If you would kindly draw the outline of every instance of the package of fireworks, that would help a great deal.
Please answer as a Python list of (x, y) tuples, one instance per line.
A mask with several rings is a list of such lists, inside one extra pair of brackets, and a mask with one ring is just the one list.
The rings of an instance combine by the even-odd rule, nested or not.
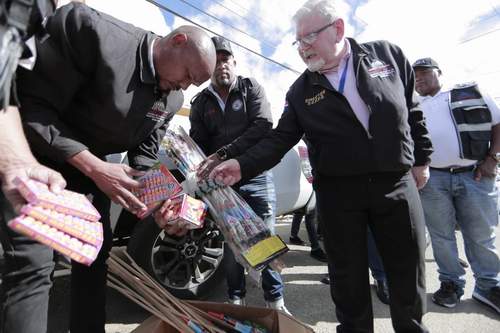
[(34, 206), (38, 206), (64, 214), (74, 216), (91, 221), (99, 221), (101, 217), (98, 211), (93, 206), (87, 198), (82, 194), (74, 192), (68, 190), (64, 190), (57, 194), (49, 190), (48, 186), (46, 184), (33, 180), (23, 180), (19, 178), (15, 178), (13, 182), (18, 190), (25, 200)]
[(196, 199), (186, 194), (180, 194), (165, 202), (166, 210), (173, 212), (167, 224), (174, 224), (187, 227), (189, 229), (195, 229), (202, 228), (207, 209), (206, 204), (202, 201)]
[(147, 210), (138, 214), (138, 217), (142, 219), (149, 215), (158, 208), (159, 208), (164, 201), (176, 195), (182, 191), (182, 187), (168, 169), (168, 168), (159, 162), (157, 162), (153, 167), (146, 172), (146, 174), (138, 179), (140, 183), (140, 187), (132, 190), (133, 194), (142, 202), (147, 206)]
[(162, 147), (184, 175), (189, 188), (195, 189), (196, 193), (208, 207), (210, 213), (235, 255), (237, 261), (249, 270), (260, 270), (282, 254), (289, 250), (286, 245), (278, 236), (272, 234), (261, 218), (257, 216), (247, 203), (231, 188), (222, 186), (211, 181), (201, 180), (196, 177), (196, 169), (206, 157), (201, 150), (180, 126), (172, 126), (167, 132), (162, 142)]
[(30, 204), (21, 207), (21, 213), (31, 217), (36, 220), (55, 228), (60, 231), (97, 247), (101, 247), (103, 240), (103, 231), (102, 224), (99, 222), (88, 221), (75, 216), (67, 215), (60, 213), (56, 211), (47, 209), (39, 206), (34, 206)]
[(33, 180), (24, 180), (17, 178), (14, 181), (21, 195), (29, 202), (21, 208), (22, 215), (8, 222), (10, 228), (28, 237), (46, 245), (80, 263), (89, 265), (96, 259), (103, 242), (103, 230), (102, 225), (99, 221), (100, 215), (92, 204), (84, 195), (67, 190), (62, 191), (57, 194), (50, 191), (47, 185)]
[(30, 216), (22, 215), (8, 222), (8, 226), (12, 229), (28, 237), (48, 246), (78, 262), (89, 266), (96, 258), (102, 245), (102, 240), (99, 245), (93, 245), (82, 241), (63, 232)]

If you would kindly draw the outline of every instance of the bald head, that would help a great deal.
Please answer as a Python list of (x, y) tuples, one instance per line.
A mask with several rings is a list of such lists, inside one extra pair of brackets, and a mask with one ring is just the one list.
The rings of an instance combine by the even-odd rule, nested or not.
[(154, 64), (159, 84), (159, 88), (163, 91), (186, 89), (192, 84), (198, 86), (209, 79), (214, 71), (216, 60), (216, 55), (215, 48), (211, 39), (203, 30), (194, 26), (189, 26), (185, 25), (178, 28), (156, 42), (154, 47), (153, 54)]

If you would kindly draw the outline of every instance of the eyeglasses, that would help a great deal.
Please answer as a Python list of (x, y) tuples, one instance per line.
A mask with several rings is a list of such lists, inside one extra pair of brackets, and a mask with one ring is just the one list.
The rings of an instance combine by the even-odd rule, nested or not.
[(310, 33), (303, 37), (296, 40), (292, 43), (293, 46), (298, 47), (305, 44), (306, 45), (312, 45), (316, 40), (318, 36), (321, 32), (334, 25), (335, 21), (333, 22), (328, 24), (315, 31)]

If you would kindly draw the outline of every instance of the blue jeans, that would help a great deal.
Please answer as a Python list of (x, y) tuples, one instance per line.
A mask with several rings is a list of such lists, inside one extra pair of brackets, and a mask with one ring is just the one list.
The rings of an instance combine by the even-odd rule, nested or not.
[[(264, 173), (250, 180), (240, 187), (235, 189), (250, 206), (259, 217), (261, 217), (266, 224), (274, 234), (276, 198), (274, 186), (271, 172), (264, 172)], [(245, 275), (243, 266), (237, 263), (232, 252), (227, 245), (225, 247), (225, 263), (226, 277), (228, 288), (228, 296), (232, 299), (236, 299), (245, 297), (246, 291)], [(262, 288), (264, 292), (264, 297), (267, 302), (275, 301), (283, 297), (283, 283), (280, 274), (267, 266), (262, 271)]]
[(305, 215), (305, 224), (308, 237), (311, 246), (311, 250), (316, 250), (320, 248), (320, 244), (319, 244), (316, 226), (316, 208), (310, 212), (305, 214), (300, 212), (294, 212), (291, 227), (291, 231), (290, 235), (296, 237), (299, 231), (302, 219)]
[(431, 170), (429, 183), (420, 191), (427, 226), (431, 239), (435, 259), (438, 266), (439, 277), (440, 281), (453, 281), (459, 288), (463, 289), (465, 284), (465, 270), (459, 263), (458, 252), (455, 234), (455, 227), (458, 223), (464, 239), (465, 252), (476, 280), (475, 290), (486, 291), (493, 287), (500, 285), (500, 263), (495, 246), (495, 228), (498, 224), (497, 189), (494, 178), (482, 177), (479, 183), (473, 179), (473, 172), (468, 172), (453, 174), (443, 171)]

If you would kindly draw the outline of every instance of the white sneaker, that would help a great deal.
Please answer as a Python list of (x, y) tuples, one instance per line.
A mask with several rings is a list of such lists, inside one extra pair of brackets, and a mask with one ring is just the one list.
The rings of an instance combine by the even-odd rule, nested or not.
[(228, 303), (231, 304), (235, 305), (246, 306), (245, 298), (237, 298), (233, 299), (229, 298)]
[(287, 314), (288, 315), (292, 316), (293, 315), (289, 312), (284, 303), (284, 298), (283, 298), (278, 299), (278, 300), (270, 302), (266, 301), (266, 307), (269, 308), (281, 311)]

